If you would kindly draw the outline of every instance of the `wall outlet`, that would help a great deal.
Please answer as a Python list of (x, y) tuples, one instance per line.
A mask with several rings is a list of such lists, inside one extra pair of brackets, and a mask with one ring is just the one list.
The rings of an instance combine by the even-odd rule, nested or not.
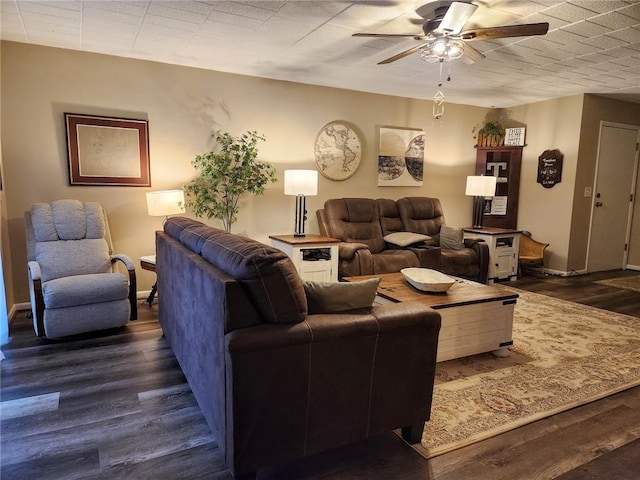
[(591, 197), (592, 195), (592, 187), (585, 187), (584, 190), (584, 197)]

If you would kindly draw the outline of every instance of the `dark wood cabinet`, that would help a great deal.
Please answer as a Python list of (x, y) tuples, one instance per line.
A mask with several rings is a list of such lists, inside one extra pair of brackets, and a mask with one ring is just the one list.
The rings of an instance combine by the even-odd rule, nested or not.
[(496, 195), (492, 198), (486, 198), (484, 207), (483, 226), (489, 227), (513, 229), (517, 228), (517, 219), (520, 175), (523, 146), (515, 147), (478, 147), (476, 161), (476, 175), (489, 175), (497, 177)]

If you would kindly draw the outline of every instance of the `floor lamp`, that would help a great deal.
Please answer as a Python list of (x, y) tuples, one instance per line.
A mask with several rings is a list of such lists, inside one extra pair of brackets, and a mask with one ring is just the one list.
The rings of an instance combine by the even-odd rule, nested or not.
[(306, 208), (306, 196), (313, 196), (317, 195), (318, 181), (318, 172), (315, 170), (285, 170), (284, 175), (284, 195), (296, 195), (296, 201), (295, 226), (294, 237), (305, 237), (305, 224), (307, 211)]
[(491, 197), (495, 195), (497, 177), (493, 176), (467, 176), (465, 195), (474, 197), (474, 205), (473, 228), (482, 228), (482, 223), (485, 197)]

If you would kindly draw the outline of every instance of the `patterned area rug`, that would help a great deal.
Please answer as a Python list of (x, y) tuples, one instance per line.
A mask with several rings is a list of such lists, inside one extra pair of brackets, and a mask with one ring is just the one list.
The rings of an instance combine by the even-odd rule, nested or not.
[(431, 458), (583, 404), (587, 403), (640, 384), (640, 319), (541, 295), (510, 288), (520, 294), (515, 310), (514, 327), (514, 344), (511, 355), (505, 358), (497, 358), (489, 353), (438, 363), (431, 419), (426, 425), (421, 442), (413, 447), (426, 458)]
[(594, 283), (631, 291), (640, 292), (640, 275), (636, 275), (638, 276), (633, 276), (616, 278), (596, 281)]

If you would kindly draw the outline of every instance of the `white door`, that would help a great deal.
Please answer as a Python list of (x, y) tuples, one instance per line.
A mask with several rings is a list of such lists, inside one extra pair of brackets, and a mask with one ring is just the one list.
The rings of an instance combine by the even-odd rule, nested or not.
[(635, 184), (637, 149), (640, 127), (625, 125), (602, 123), (600, 131), (600, 138), (596, 170), (596, 176), (592, 207), (592, 215), (589, 244), (587, 271), (594, 272), (624, 268), (626, 263), (626, 251), (625, 246), (628, 241), (632, 208), (632, 190)]

